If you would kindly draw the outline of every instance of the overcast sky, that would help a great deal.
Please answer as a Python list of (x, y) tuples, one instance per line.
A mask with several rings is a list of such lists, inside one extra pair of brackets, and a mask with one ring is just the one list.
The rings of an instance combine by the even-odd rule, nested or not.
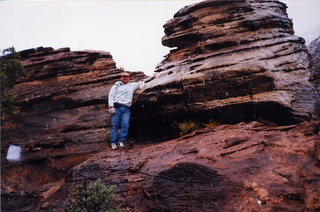
[[(100, 50), (107, 51), (111, 53), (118, 67), (122, 67), (126, 70), (131, 71), (143, 71), (148, 75), (152, 75), (156, 65), (162, 61), (163, 57), (169, 52), (169, 48), (162, 46), (161, 39), (164, 35), (164, 31), (163, 26), (178, 10), (187, 5), (201, 1), (189, 0), (176, 0), (156, 1), (152, 0), (130, 1), (35, 1), (0, 1), (0, 50), (13, 46), (18, 51), (42, 46), (57, 49), (63, 47), (70, 47), (72, 51), (89, 49), (90, 50)], [(320, 9), (320, 0), (281, 0), (287, 4), (289, 17), (293, 19), (294, 25), (294, 29), (297, 35), (305, 38), (308, 44), (320, 35), (320, 19), (318, 13)]]

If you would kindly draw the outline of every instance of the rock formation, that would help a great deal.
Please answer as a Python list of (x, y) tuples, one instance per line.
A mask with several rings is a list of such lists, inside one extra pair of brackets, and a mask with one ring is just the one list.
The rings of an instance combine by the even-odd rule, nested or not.
[[(72, 51), (68, 48), (55, 49), (39, 47), (41, 48), (27, 50), (20, 52), (21, 61), (25, 68), (26, 76), (18, 84), (8, 91), (7, 95), (15, 101), (17, 107), (13, 116), (2, 115), (2, 127), (7, 133), (6, 139), (1, 142), (2, 189), (3, 211), (34, 211), (46, 191), (54, 189), (67, 174), (70, 169), (90, 157), (94, 153), (99, 152), (109, 146), (110, 117), (107, 111), (107, 97), (109, 90), (115, 81), (119, 80), (121, 71), (117, 69), (114, 60), (109, 52), (95, 51)], [(5, 159), (10, 143), (23, 147), (23, 157), (20, 162), (10, 163)], [(146, 77), (142, 72), (135, 72), (131, 74), (134, 81)]]
[(72, 170), (61, 187), (41, 205), (41, 211), (61, 212), (67, 203), (66, 199), (61, 198), (68, 190), (78, 182), (92, 181), (99, 178), (108, 185), (117, 185), (116, 195), (117, 203), (123, 207), (135, 208), (141, 211), (193, 211), (299, 211), (316, 211), (320, 209), (319, 177), (320, 169), (319, 120), (294, 126), (279, 127), (271, 128), (257, 122), (241, 123), (234, 125), (225, 125), (199, 130), (178, 139), (167, 141), (163, 143), (141, 145), (119, 151), (105, 151), (97, 154)]
[(162, 40), (163, 45), (174, 48), (156, 68), (155, 75), (148, 79), (147, 89), (140, 94), (137, 106), (144, 106), (144, 113), (152, 113), (154, 118), (157, 114), (159, 120), (165, 119), (168, 124), (174, 119), (197, 116), (210, 117), (222, 120), (226, 123), (237, 123), (241, 121), (246, 121), (263, 119), (282, 125), (294, 124), (315, 117), (319, 117), (319, 88), (314, 85), (320, 80), (312, 68), (311, 58), (305, 45), (304, 39), (294, 35), (292, 24), (286, 13), (286, 5), (278, 1), (272, 0), (252, 1), (214, 1), (210, 0), (183, 7), (176, 15), (164, 25), (165, 35)]
[[(130, 136), (127, 149), (111, 151), (107, 141), (110, 127), (106, 104), (106, 97), (111, 86), (119, 77), (121, 70), (117, 69), (110, 53), (98, 51), (72, 51), (68, 48), (57, 49), (43, 48), (27, 50), (19, 53), (28, 75), (6, 93), (16, 101), (17, 108), (13, 116), (2, 115), (2, 128), (7, 130), (7, 138), (1, 142), (1, 187), (2, 195), (1, 210), (7, 212), (31, 211), (46, 212), (62, 212), (68, 204), (68, 192), (75, 184), (91, 182), (99, 178), (106, 184), (117, 185), (115, 196), (117, 205), (147, 212), (164, 211), (320, 211), (320, 205), (320, 130), (318, 96), (319, 75), (312, 67), (311, 58), (302, 38), (293, 35), (292, 22), (287, 16), (285, 4), (274, 0), (205, 1), (182, 8), (173, 19), (164, 24), (165, 34), (163, 44), (170, 47), (175, 47), (157, 67), (154, 75), (147, 79), (147, 88), (136, 96), (132, 109), (132, 118)], [(180, 138), (174, 138), (174, 123), (186, 119), (195, 119), (201, 123), (210, 118), (219, 120), (222, 125), (197, 130)], [(4, 158), (11, 143), (23, 147), (23, 157), (21, 161), (10, 163)], [(133, 80), (145, 80), (146, 76), (140, 72), (133, 72)]]
[(310, 43), (308, 47), (309, 50), (311, 55), (312, 55), (313, 61), (313, 65), (316, 72), (319, 78), (320, 76), (320, 35), (319, 37)]

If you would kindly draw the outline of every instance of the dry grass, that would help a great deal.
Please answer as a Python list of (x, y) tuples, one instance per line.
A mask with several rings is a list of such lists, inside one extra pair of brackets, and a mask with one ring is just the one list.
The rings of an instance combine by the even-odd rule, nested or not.
[(220, 125), (221, 124), (220, 121), (215, 120), (211, 118), (204, 123), (201, 122), (197, 120), (186, 120), (182, 122), (176, 122), (176, 120), (172, 126), (176, 128), (177, 127), (178, 127), (180, 132), (180, 136), (182, 136), (191, 133), (191, 132), (205, 127), (208, 128), (212, 128)]
[(184, 122), (180, 123), (178, 123), (178, 126), (180, 130), (180, 136), (185, 135), (192, 132), (192, 131), (196, 130), (200, 128), (199, 124), (195, 121), (189, 120), (185, 120)]
[(204, 126), (210, 128), (218, 126), (221, 124), (220, 121), (215, 120), (211, 118), (205, 123), (200, 123)]

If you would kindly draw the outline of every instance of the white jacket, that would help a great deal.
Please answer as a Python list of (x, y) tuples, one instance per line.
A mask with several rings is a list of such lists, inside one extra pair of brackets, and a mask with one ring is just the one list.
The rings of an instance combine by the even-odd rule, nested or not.
[(108, 100), (109, 107), (113, 107), (115, 102), (122, 104), (126, 106), (130, 107), (132, 103), (133, 95), (134, 91), (138, 89), (142, 89), (145, 87), (145, 83), (144, 82), (132, 83), (123, 84), (121, 81), (117, 81), (112, 87), (109, 93)]

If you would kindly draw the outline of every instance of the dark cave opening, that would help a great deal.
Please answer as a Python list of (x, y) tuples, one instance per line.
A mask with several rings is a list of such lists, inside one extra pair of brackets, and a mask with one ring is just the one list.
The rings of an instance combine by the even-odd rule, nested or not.
[(182, 110), (169, 113), (157, 113), (154, 109), (154, 113), (149, 112), (135, 114), (134, 109), (132, 112), (132, 116), (129, 136), (143, 142), (158, 142), (179, 137), (179, 129), (176, 124), (188, 120), (194, 121), (198, 123), (206, 123), (209, 119), (217, 121), (220, 124), (237, 124), (241, 122), (246, 122), (257, 121), (269, 126), (284, 126), (297, 124), (305, 120), (305, 117), (298, 117), (292, 113), (291, 109), (283, 106), (275, 102), (260, 102), (258, 103), (249, 103), (232, 105), (210, 110), (192, 111), (188, 111)]

